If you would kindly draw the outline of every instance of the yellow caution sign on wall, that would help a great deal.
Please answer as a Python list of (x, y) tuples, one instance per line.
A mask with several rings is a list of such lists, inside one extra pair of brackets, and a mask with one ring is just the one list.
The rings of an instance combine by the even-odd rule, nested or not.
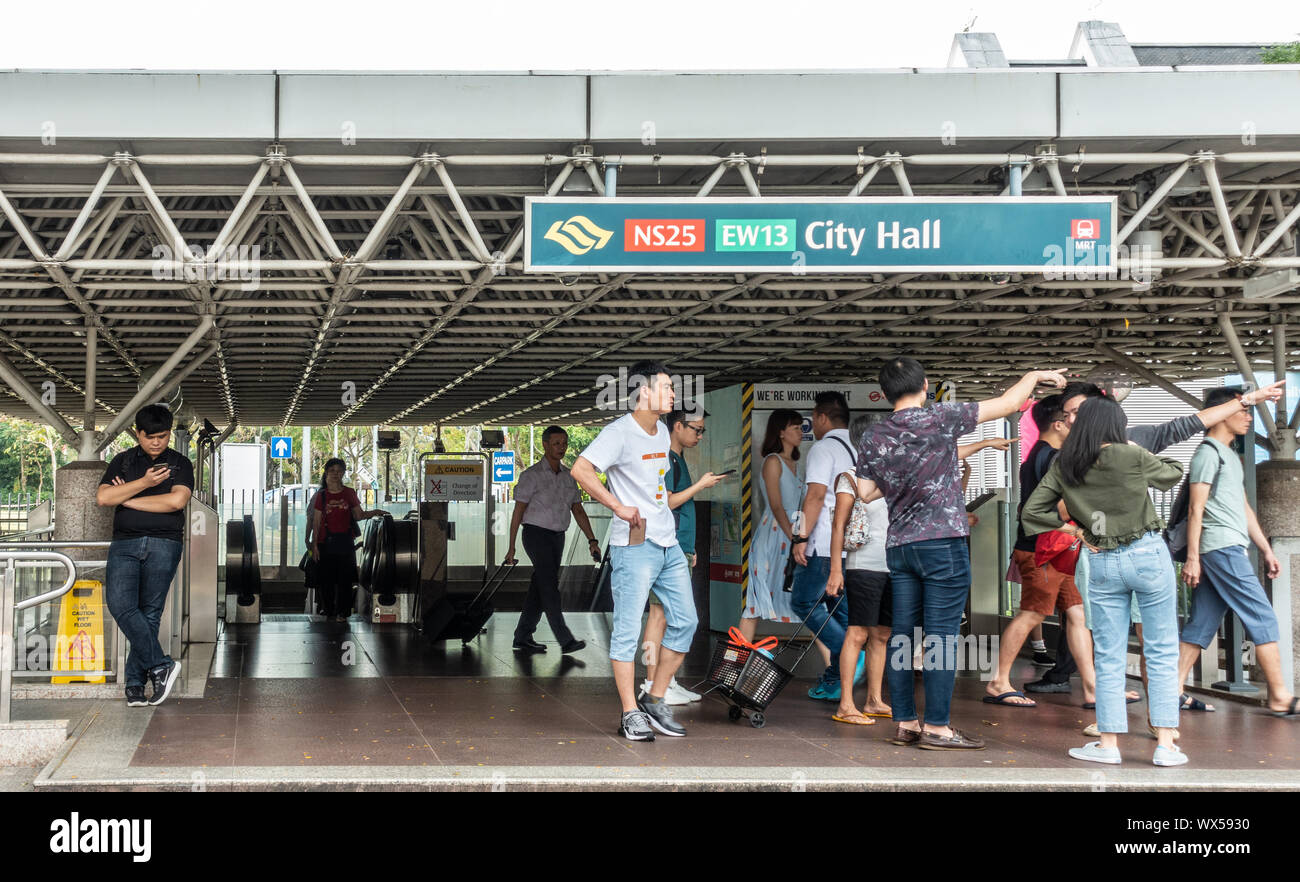
[[(64, 671), (93, 671), (105, 669), (103, 583), (93, 580), (80, 580), (61, 598), (53, 669)], [(106, 678), (102, 675), (95, 677), (78, 677), (56, 676), (51, 678), (53, 683), (104, 683)]]

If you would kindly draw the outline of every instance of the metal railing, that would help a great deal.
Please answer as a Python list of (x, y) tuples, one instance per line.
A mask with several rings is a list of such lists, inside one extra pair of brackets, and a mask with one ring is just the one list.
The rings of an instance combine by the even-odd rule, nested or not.
[[(77, 565), (70, 557), (60, 552), (49, 550), (29, 550), (0, 548), (0, 561), (4, 562), (3, 587), (0, 591), (0, 724), (9, 723), (14, 669), (14, 613), (61, 597), (72, 588), (76, 580)], [(55, 563), (62, 564), (66, 571), (66, 578), (60, 587), (21, 601), (16, 601), (17, 570), (21, 562), (36, 565)]]
[[(0, 614), (0, 631), (3, 635), (0, 654), (3, 658), (5, 689), (5, 696), (12, 696), (11, 684), (14, 678), (37, 678), (66, 677), (84, 679), (94, 677), (118, 677), (125, 664), (126, 645), (124, 636), (113, 621), (113, 667), (96, 670), (60, 670), (54, 668), (54, 653), (51, 653), (51, 668), (36, 670), (16, 669), (14, 660), (17, 647), (15, 639), (15, 614), (61, 598), (73, 587), (79, 570), (98, 569), (106, 566), (107, 560), (74, 560), (57, 549), (109, 549), (110, 541), (5, 541), (0, 543), (0, 560), (28, 561), (27, 567), (40, 567), (42, 561), (71, 564), (71, 582), (60, 588), (45, 591), (16, 602), (17, 584), (17, 565), (11, 565), (4, 570), (6, 582), (12, 577), (14, 594), (9, 597), (12, 601)], [(34, 558), (15, 556), (31, 554), (48, 556)], [(104, 620), (107, 625), (112, 619), (105, 614)]]

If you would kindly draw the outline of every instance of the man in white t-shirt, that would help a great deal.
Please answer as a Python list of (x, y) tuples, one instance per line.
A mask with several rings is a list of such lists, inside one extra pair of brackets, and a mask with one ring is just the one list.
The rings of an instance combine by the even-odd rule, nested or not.
[(815, 633), (820, 629), (820, 641), (831, 651), (831, 663), (808, 693), (810, 698), (839, 702), (841, 695), (839, 661), (848, 623), (848, 605), (828, 598), (825, 592), (830, 568), (830, 540), (835, 501), (834, 483), (838, 475), (855, 467), (848, 429), (849, 408), (842, 393), (829, 391), (816, 395), (812, 419), (813, 435), (819, 440), (809, 449), (805, 471), (805, 493), (799, 534), (792, 539), (792, 553), (797, 565), (792, 586), (791, 606), (796, 615), (807, 619), (807, 627)]
[[(670, 444), (669, 431), (659, 418), (673, 409), (674, 391), (665, 366), (645, 360), (628, 368), (629, 412), (606, 426), (574, 462), (571, 473), (583, 490), (614, 513), (609, 530), (612, 593), (614, 606), (610, 656), (622, 709), (620, 733), (631, 741), (653, 741), (656, 733), (682, 737), (686, 730), (676, 722), (663, 696), (691, 643), (697, 622), (689, 568), (678, 543), (666, 486)], [(668, 626), (657, 650), (657, 672), (651, 691), (639, 700), (635, 693), (635, 662), (645, 606), (652, 587), (661, 602)], [(601, 484), (596, 472), (604, 472), (608, 485)]]

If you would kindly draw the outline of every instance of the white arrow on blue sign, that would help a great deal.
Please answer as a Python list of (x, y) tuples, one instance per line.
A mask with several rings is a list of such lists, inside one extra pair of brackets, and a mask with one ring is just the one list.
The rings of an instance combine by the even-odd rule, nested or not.
[(291, 437), (285, 436), (272, 436), (270, 443), (272, 459), (283, 459), (292, 458), (293, 454), (293, 443)]
[(508, 483), (515, 480), (515, 469), (514, 454), (510, 452), (493, 452), (493, 483)]

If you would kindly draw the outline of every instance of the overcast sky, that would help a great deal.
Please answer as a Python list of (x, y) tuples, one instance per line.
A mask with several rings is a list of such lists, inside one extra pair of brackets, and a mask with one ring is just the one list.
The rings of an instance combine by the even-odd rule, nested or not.
[(1298, 39), (1300, 3), (1269, 0), (1150, 2), (1146, 0), (1062, 0), (1050, 3), (954, 0), (921, 0), (892, 4), (860, 0), (746, 0), (742, 3), (707, 0), (608, 0), (602, 3), (547, 2), (540, 0), (347, 0), (226, 0), (219, 2), (136, 0), (126, 4), (69, 0), (57, 3), (6, 3), (0, 68), (445, 70), (762, 69), (944, 67), (953, 35), (975, 19), (973, 30), (995, 32), (1011, 59), (1064, 58), (1078, 20), (1115, 20), (1133, 42), (1284, 42)]

